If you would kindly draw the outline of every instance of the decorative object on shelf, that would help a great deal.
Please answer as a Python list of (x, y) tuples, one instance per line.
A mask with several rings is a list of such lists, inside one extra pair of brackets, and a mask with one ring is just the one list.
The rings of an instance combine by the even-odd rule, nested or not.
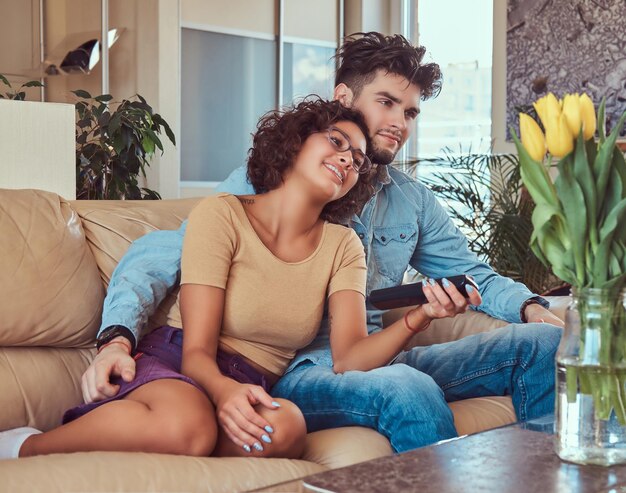
[(19, 100), (24, 101), (26, 96), (26, 92), (23, 89), (31, 87), (43, 87), (43, 84), (39, 81), (35, 81), (35, 80), (27, 82), (21, 85), (18, 89), (14, 89), (6, 77), (0, 74), (0, 82), (1, 82), (8, 87), (8, 91), (5, 93), (0, 93), (0, 99)]
[(103, 48), (109, 50), (118, 40), (125, 29), (108, 28), (107, 43), (106, 47), (102, 42), (102, 33), (95, 31), (69, 34), (59, 45), (54, 48), (50, 54), (43, 62), (38, 72), (31, 71), (27, 75), (39, 75), (44, 77), (58, 75), (90, 74), (95, 67), (100, 61)]
[[(573, 462), (606, 465), (626, 463), (626, 292), (623, 288), (626, 280), (626, 161), (616, 142), (626, 118), (626, 111), (607, 137), (605, 130), (605, 101), (601, 102), (597, 113), (598, 140), (594, 139), (596, 131), (596, 112), (588, 95), (568, 94), (560, 101), (551, 93), (533, 103), (543, 128), (527, 114), (520, 113), (521, 141), (512, 133), (520, 158), (522, 179), (536, 204), (532, 217), (534, 229), (530, 247), (544, 263), (551, 266), (555, 274), (573, 286), (571, 303), (566, 316), (566, 328), (557, 354), (556, 451), (562, 459)], [(557, 174), (553, 168), (553, 157), (558, 159)]]
[[(559, 286), (563, 283), (552, 274), (550, 269), (546, 266), (529, 251), (528, 246), (532, 231), (531, 215), (534, 203), (521, 183), (519, 161), (516, 154), (477, 154), (460, 149), (458, 153), (446, 148), (441, 156), (411, 160), (403, 166), (409, 174), (419, 175), (420, 181), (428, 186), (443, 203), (449, 214), (468, 240), (468, 247), (482, 260), (490, 264), (496, 272), (523, 283), (536, 293), (543, 293)], [(431, 167), (433, 172), (420, 174), (420, 167)]]
[(71, 91), (81, 100), (76, 103), (77, 119), (76, 157), (77, 179), (77, 199), (161, 199), (160, 195), (155, 191), (139, 187), (138, 178), (140, 174), (145, 178), (145, 168), (150, 166), (149, 158), (153, 156), (157, 148), (163, 153), (163, 145), (159, 136), (164, 131), (169, 140), (175, 145), (175, 136), (166, 121), (150, 107), (142, 96), (137, 95), (136, 100), (123, 100), (112, 110), (112, 96), (108, 94), (93, 97), (84, 90)]

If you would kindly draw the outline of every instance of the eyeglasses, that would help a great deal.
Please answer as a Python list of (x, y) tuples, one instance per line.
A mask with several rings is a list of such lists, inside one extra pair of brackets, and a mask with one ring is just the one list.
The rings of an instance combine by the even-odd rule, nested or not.
[(339, 152), (351, 151), (352, 161), (352, 166), (355, 171), (360, 174), (368, 173), (371, 170), (372, 164), (369, 158), (359, 149), (354, 148), (351, 144), (348, 135), (343, 131), (336, 127), (330, 127), (327, 132), (327, 138), (330, 144)]

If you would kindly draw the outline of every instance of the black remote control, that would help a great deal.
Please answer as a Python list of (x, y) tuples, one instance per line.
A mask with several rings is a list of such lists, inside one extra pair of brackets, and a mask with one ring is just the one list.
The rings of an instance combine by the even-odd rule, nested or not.
[[(368, 297), (368, 301), (375, 307), (381, 309), (389, 309), (424, 304), (428, 302), (423, 292), (423, 287), (421, 282), (388, 288), (373, 290)], [(463, 296), (468, 297), (466, 288), (469, 284), (478, 291), (478, 288), (474, 281), (465, 275), (458, 275), (447, 277), (448, 281), (455, 286)], [(441, 278), (435, 281), (442, 286)]]

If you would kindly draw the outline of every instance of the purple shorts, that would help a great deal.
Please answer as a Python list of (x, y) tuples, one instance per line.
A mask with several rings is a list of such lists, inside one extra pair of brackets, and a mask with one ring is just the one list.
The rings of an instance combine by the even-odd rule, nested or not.
[[(118, 377), (111, 378), (111, 383), (121, 386), (116, 396), (92, 403), (78, 406), (66, 411), (63, 417), (63, 423), (69, 422), (108, 402), (121, 399), (141, 386), (149, 382), (161, 379), (173, 379), (180, 380), (190, 383), (203, 392), (202, 388), (190, 378), (181, 374), (182, 348), (183, 333), (181, 329), (168, 326), (161, 326), (139, 340), (134, 356), (136, 363), (136, 372), (135, 377), (129, 384)], [(217, 355), (217, 364), (222, 374), (240, 383), (259, 385), (269, 392), (270, 386), (265, 376), (249, 364), (240, 356), (231, 354), (218, 350)]]

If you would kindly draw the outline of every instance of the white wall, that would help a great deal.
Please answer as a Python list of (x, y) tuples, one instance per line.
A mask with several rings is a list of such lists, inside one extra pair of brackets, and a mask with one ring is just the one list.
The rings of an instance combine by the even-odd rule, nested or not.
[(22, 101), (10, 101), (0, 100), (0, 188), (20, 189), (31, 188), (54, 192), (68, 199), (74, 199), (76, 183), (75, 172), (75, 132), (74, 109), (73, 105)]

